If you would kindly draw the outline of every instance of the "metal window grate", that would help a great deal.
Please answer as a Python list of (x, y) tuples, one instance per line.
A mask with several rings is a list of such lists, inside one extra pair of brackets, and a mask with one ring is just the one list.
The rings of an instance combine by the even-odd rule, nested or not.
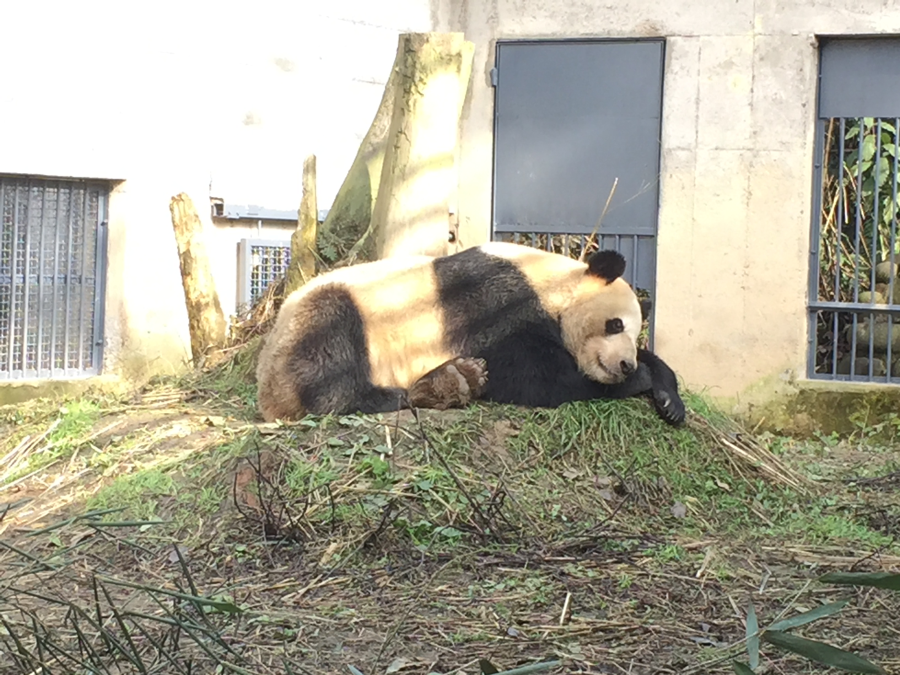
[(107, 189), (105, 185), (80, 181), (40, 179), (0, 176), (0, 379), (41, 379), (78, 377), (96, 374), (100, 371), (102, 352), (102, 319), (103, 273), (105, 269), (105, 228)]
[(239, 258), (239, 276), (238, 311), (251, 307), (263, 295), (270, 284), (284, 277), (291, 258), (289, 241), (253, 239), (244, 239), (240, 241)]
[[(900, 279), (897, 275), (900, 253), (898, 230), (898, 182), (900, 178), (900, 104), (900, 74), (878, 67), (886, 59), (894, 64), (900, 52), (899, 40), (856, 39), (827, 41), (823, 44), (820, 62), (819, 118), (817, 124), (814, 203), (811, 252), (809, 317), (810, 331), (809, 376), (814, 379), (862, 381), (900, 384)], [(873, 73), (879, 77), (869, 83), (873, 95), (848, 100), (845, 87), (859, 89), (860, 81), (873, 78)]]

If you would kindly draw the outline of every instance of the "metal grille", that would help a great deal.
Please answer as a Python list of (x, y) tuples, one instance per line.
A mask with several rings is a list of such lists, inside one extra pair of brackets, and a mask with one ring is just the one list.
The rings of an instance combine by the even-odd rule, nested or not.
[(579, 258), (586, 247), (588, 255), (597, 250), (617, 250), (629, 261), (624, 277), (640, 294), (648, 294), (654, 282), (656, 247), (655, 237), (651, 235), (623, 235), (609, 234), (595, 235), (589, 238), (589, 234), (553, 234), (533, 232), (529, 233), (501, 233), (494, 233), (494, 240), (510, 242), (531, 246), (575, 258)]
[(253, 306), (258, 299), (263, 295), (270, 284), (284, 277), (291, 259), (290, 241), (244, 239), (240, 241), (239, 264), (239, 274), (240, 284), (238, 300), (239, 311)]
[(105, 185), (80, 181), (37, 179), (0, 176), (0, 334), (0, 379), (70, 378), (98, 374), (102, 353), (102, 288), (105, 265), (105, 226), (107, 190)]
[[(897, 275), (900, 253), (898, 230), (898, 181), (900, 177), (900, 75), (894, 66), (900, 53), (900, 41), (880, 39), (829, 40), (822, 45), (815, 170), (816, 184), (813, 214), (809, 315), (810, 331), (809, 377), (819, 379), (864, 381), (900, 384), (900, 279)], [(855, 99), (846, 93), (857, 90), (861, 95)]]
[[(642, 295), (653, 295), (655, 284), (662, 90), (665, 42), (657, 39), (499, 41), (495, 66), (494, 177), (492, 239), (522, 243), (577, 257), (585, 247), (618, 250), (627, 259), (626, 278)], [(589, 240), (615, 183), (615, 190), (598, 234)]]

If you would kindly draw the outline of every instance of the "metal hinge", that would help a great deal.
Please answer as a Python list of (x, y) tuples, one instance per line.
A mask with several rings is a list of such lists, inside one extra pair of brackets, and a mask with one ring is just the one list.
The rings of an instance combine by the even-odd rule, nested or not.
[(496, 87), (498, 84), (498, 71), (497, 67), (492, 67), (490, 71), (490, 81), (492, 86)]

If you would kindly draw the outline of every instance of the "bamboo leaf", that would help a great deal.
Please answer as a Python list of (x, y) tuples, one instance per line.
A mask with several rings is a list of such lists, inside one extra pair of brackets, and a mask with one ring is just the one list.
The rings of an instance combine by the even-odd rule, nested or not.
[(774, 623), (769, 626), (769, 630), (780, 631), (784, 631), (813, 622), (814, 621), (834, 614), (840, 611), (849, 602), (846, 600), (823, 605), (789, 618)]
[(557, 660), (537, 663), (519, 667), (512, 669), (499, 672), (495, 675), (526, 675), (543, 671), (548, 670), (561, 664), (561, 662)]
[(241, 608), (232, 602), (212, 599), (144, 585), (136, 584), (112, 578), (102, 577), (98, 576), (101, 580), (109, 584), (140, 590), (152, 593), (157, 593), (183, 600), (203, 606), (207, 606), (219, 611), (226, 613), (238, 614), (242, 612)]
[(759, 650), (760, 642), (758, 621), (754, 606), (751, 602), (748, 607), (746, 624), (747, 646), (748, 657), (751, 670), (759, 667)]
[(883, 572), (872, 573), (842, 572), (836, 572), (823, 575), (818, 580), (823, 583), (829, 583), (839, 585), (851, 585), (866, 586), (891, 590), (900, 591), (900, 574)]
[(779, 631), (765, 631), (762, 636), (765, 641), (821, 664), (850, 672), (877, 675), (884, 675), (884, 671), (874, 664), (854, 654), (825, 643), (807, 639), (792, 634)]

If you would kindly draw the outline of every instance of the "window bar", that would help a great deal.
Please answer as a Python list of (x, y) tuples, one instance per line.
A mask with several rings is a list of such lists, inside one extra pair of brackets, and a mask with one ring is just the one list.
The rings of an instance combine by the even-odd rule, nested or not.
[[(853, 281), (853, 302), (858, 304), (860, 259), (860, 245), (862, 222), (861, 212), (862, 208), (861, 196), (862, 186), (862, 170), (865, 124), (864, 118), (859, 118), (857, 141), (857, 169), (856, 182), (854, 187), (856, 194), (856, 205), (854, 223), (854, 248), (853, 252), (854, 258)], [(850, 378), (854, 380), (857, 374), (855, 370), (857, 349), (857, 335), (859, 316), (855, 310), (852, 314), (853, 322), (851, 341)], [(872, 326), (870, 323), (870, 340)]]
[(82, 235), (81, 268), (79, 276), (80, 290), (80, 298), (78, 322), (79, 326), (78, 353), (78, 370), (84, 373), (84, 353), (85, 335), (84, 337), (86, 319), (85, 302), (87, 262), (89, 219), (90, 187), (86, 185), (81, 188), (83, 193), (82, 216)]
[[(889, 278), (887, 303), (895, 307), (894, 299), (896, 291), (897, 275), (893, 273), (895, 269), (897, 234), (898, 210), (898, 177), (898, 156), (900, 156), (900, 118), (894, 118), (894, 142), (892, 188), (892, 201), (889, 243), (889, 253), (890, 269), (892, 273)], [(888, 320), (888, 335), (891, 339), (887, 341), (886, 357), (889, 381), (894, 378), (900, 379), (900, 360), (897, 369), (892, 368), (893, 320), (893, 314), (889, 312), (887, 316)]]
[(26, 193), (24, 222), (25, 236), (23, 262), (22, 289), (22, 302), (23, 308), (21, 326), (22, 337), (21, 352), (21, 363), (22, 377), (26, 377), (27, 369), (28, 342), (29, 334), (28, 328), (29, 310), (29, 295), (28, 288), (31, 241), (31, 230), (30, 226), (31, 206), (30, 202), (33, 183), (29, 181), (24, 184)]
[(38, 311), (37, 334), (36, 361), (36, 374), (39, 378), (42, 374), (43, 358), (44, 314), (45, 298), (44, 294), (45, 280), (45, 234), (47, 215), (47, 190), (43, 189), (41, 193), (41, 211), (39, 244), (40, 248), (39, 257), (39, 267), (37, 280), (38, 284), (38, 303), (39, 307)]
[(65, 298), (65, 322), (63, 348), (63, 367), (64, 373), (68, 374), (69, 366), (70, 338), (71, 340), (70, 327), (70, 303), (72, 271), (72, 253), (73, 239), (72, 235), (74, 230), (73, 217), (75, 209), (75, 199), (76, 191), (73, 186), (69, 188), (69, 202), (67, 236), (66, 275), (66, 282), (63, 289), (63, 293)]
[[(6, 191), (6, 185), (1, 176), (0, 178), (0, 273), (3, 273), (3, 260), (2, 256), (3, 234), (3, 209), (5, 202), (4, 195)], [(0, 377), (4, 374), (5, 370), (11, 370), (11, 368), (4, 369), (2, 357), (0, 357)], [(2, 337), (2, 325), (0, 325), (0, 337)], [(2, 302), (2, 292), (0, 292), (0, 302)], [(2, 289), (3, 285), (0, 285), (0, 289)], [(8, 372), (6, 376), (10, 376)]]
[[(881, 118), (875, 120), (876, 147), (874, 157), (874, 177), (872, 221), (872, 244), (869, 256), (870, 275), (870, 305), (874, 305), (875, 273), (875, 266), (878, 254), (878, 238), (880, 226), (879, 215), (879, 177), (881, 150)], [(874, 313), (870, 312), (869, 321), (868, 360), (867, 377), (870, 381), (875, 377), (874, 360), (874, 345), (875, 317)]]
[(632, 286), (635, 290), (637, 289), (638, 275), (638, 261), (640, 257), (638, 253), (639, 245), (639, 235), (633, 235), (632, 240), (632, 261), (631, 268)]
[(50, 352), (50, 363), (51, 375), (57, 367), (58, 313), (59, 298), (60, 292), (59, 280), (60, 248), (60, 223), (62, 211), (62, 196), (65, 188), (60, 184), (57, 189), (57, 212), (56, 223), (54, 229), (55, 233), (54, 252), (54, 270), (52, 283), (51, 287), (53, 300), (52, 305), (51, 331)]
[(92, 328), (92, 367), (96, 373), (100, 373), (102, 369), (103, 348), (104, 344), (102, 337), (103, 333), (104, 307), (106, 276), (106, 259), (108, 224), (108, 205), (103, 193), (98, 193), (98, 224), (97, 235), (94, 242), (95, 250), (94, 262), (95, 268), (94, 293), (94, 312)]
[(857, 173), (855, 186), (856, 198), (855, 226), (854, 237), (854, 275), (853, 282), (854, 286), (853, 295), (853, 302), (858, 302), (859, 284), (860, 254), (860, 244), (862, 224), (862, 184), (863, 182), (862, 173), (865, 122), (864, 118), (859, 120), (859, 134), (857, 138)]
[(10, 250), (10, 287), (9, 310), (9, 339), (7, 347), (8, 355), (8, 367), (11, 376), (14, 370), (14, 363), (13, 359), (16, 327), (15, 320), (15, 305), (16, 295), (15, 291), (16, 283), (16, 252), (18, 236), (18, 204), (19, 198), (18, 183), (12, 182), (13, 201), (12, 222), (12, 236)]

